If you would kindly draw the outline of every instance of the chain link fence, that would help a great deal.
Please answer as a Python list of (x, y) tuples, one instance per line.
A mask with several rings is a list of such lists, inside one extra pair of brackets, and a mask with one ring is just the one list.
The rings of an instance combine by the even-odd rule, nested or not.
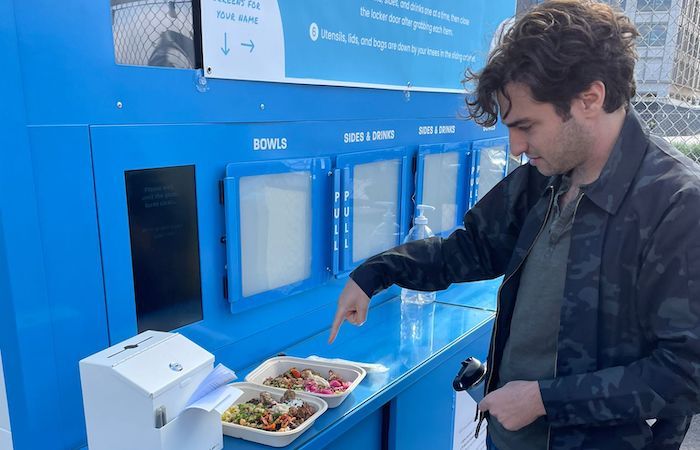
[(112, 23), (116, 64), (171, 67), (184, 68), (195, 68), (194, 32), (193, 25), (193, 10), (191, 0), (166, 1), (162, 0), (111, 0)]
[(680, 150), (696, 161), (700, 163), (700, 0), (612, 0), (608, 2), (622, 9), (635, 23), (640, 33), (637, 45), (639, 60), (636, 67), (637, 93), (632, 104), (654, 134), (665, 138)]

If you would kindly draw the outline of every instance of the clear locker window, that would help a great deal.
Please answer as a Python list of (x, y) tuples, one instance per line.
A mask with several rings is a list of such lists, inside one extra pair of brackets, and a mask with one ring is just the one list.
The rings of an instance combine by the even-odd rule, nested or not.
[(241, 177), (240, 182), (240, 229), (242, 286), (242, 295), (246, 297), (307, 279), (311, 271), (311, 201), (312, 185), (310, 172), (292, 172)]
[(110, 0), (112, 16), (112, 23), (115, 63), (126, 65), (172, 67), (177, 68), (196, 68), (196, 60), (193, 4), (192, 0), (158, 1), (128, 0)]
[(353, 172), (353, 210), (352, 247), (353, 263), (367, 258), (396, 245), (398, 235), (400, 230), (398, 213), (399, 203), (400, 173), (400, 160), (388, 160), (355, 165)]
[(433, 206), (436, 210), (425, 209), (424, 213), (428, 219), (428, 225), (435, 234), (453, 229), (456, 223), (458, 178), (460, 169), (459, 154), (455, 152), (432, 154), (425, 155), (424, 166), (424, 177), (422, 199), (423, 204)]
[(505, 145), (500, 146), (491, 146), (482, 148), (480, 158), (480, 167), (478, 193), (478, 199), (482, 199), (486, 193), (492, 189), (504, 176), (504, 172), (506, 165), (507, 154)]

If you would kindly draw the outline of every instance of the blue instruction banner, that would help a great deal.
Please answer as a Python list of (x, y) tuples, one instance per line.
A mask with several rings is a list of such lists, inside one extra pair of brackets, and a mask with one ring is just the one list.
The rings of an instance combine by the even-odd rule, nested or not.
[(206, 77), (229, 79), (447, 92), (462, 92), (461, 81), (467, 68), (477, 69), (484, 64), (494, 32), (500, 23), (511, 16), (515, 9), (515, 0), (414, 0), (202, 0), (202, 27), (204, 68)]

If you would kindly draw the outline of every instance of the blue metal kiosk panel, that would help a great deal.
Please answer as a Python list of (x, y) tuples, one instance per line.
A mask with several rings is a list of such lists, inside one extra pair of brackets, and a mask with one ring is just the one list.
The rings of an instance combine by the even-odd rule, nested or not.
[[(55, 367), (58, 377), (61, 412), (56, 418), (67, 436), (81, 436), (85, 431), (78, 368), (78, 360), (109, 346), (104, 299), (96, 208), (91, 169), (92, 161), (89, 143), (89, 129), (84, 126), (70, 127), (37, 127), (29, 129), (40, 229), (49, 305), (52, 323), (50, 327), (56, 360), (62, 362)], [(82, 441), (76, 440), (65, 445), (78, 446)]]
[(385, 419), (383, 414), (386, 410), (386, 407), (377, 410), (363, 419), (350, 430), (343, 433), (337, 438), (332, 443), (327, 449), (340, 450), (355, 450), (359, 449), (366, 450), (384, 450), (383, 444), (384, 440), (383, 436)]
[(0, 133), (3, 137), (3, 147), (0, 153), (0, 191), (5, 195), (0, 195), (0, 338), (10, 414), (10, 419), (15, 449), (48, 448), (58, 442), (64, 446), (69, 444), (61, 433), (61, 422), (48, 420), (42, 433), (36, 433), (36, 418), (44, 416), (60, 417), (59, 388), (56, 370), (57, 365), (51, 332), (52, 320), (47, 290), (41, 243), (39, 239), (40, 225), (35, 196), (35, 178), (32, 168), (32, 157), (25, 122), (25, 98), (21, 80), (14, 6), (10, 0), (0, 0), (0, 51), (6, 64), (0, 74), (0, 84), (6, 87), (0, 112)]
[[(225, 262), (224, 245), (219, 242), (224, 233), (223, 206), (219, 204), (218, 180), (223, 179), (228, 148), (218, 148), (219, 160), (215, 162), (203, 149), (207, 148), (207, 138), (226, 142), (227, 135), (209, 136), (201, 131), (207, 127), (187, 126), (178, 127), (155, 126), (151, 127), (94, 127), (91, 131), (94, 160), (96, 194), (98, 203), (102, 250), (105, 273), (105, 289), (111, 342), (117, 342), (135, 334), (137, 330), (133, 278), (124, 175), (124, 171), (150, 168), (192, 165), (203, 159), (210, 159), (209, 163), (196, 165), (195, 171), (202, 280), (203, 314), (205, 319), (222, 320), (230, 315), (228, 303), (223, 296), (223, 282)], [(217, 347), (224, 344), (208, 339), (207, 345)]]
[[(228, 294), (232, 312), (241, 311), (259, 306), (316, 287), (328, 279), (330, 270), (329, 238), (327, 233), (329, 221), (330, 172), (331, 167), (329, 158), (317, 158), (315, 159), (285, 160), (261, 162), (235, 163), (226, 166), (225, 191), (227, 265), (228, 279)], [(248, 176), (289, 173), (298, 171), (309, 172), (311, 177), (311, 231), (311, 236), (315, 237), (311, 243), (310, 277), (298, 282), (246, 297), (242, 292), (242, 276), (241, 243), (242, 239), (240, 225), (241, 214), (239, 188), (240, 178)], [(282, 222), (278, 227), (285, 227)]]

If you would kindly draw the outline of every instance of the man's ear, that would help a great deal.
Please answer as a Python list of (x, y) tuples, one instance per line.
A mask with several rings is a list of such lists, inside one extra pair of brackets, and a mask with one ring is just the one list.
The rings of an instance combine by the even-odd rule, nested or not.
[(585, 116), (597, 115), (604, 112), (604, 107), (606, 92), (606, 87), (602, 81), (593, 81), (589, 87), (572, 100), (572, 107), (576, 107), (579, 113), (583, 114)]

